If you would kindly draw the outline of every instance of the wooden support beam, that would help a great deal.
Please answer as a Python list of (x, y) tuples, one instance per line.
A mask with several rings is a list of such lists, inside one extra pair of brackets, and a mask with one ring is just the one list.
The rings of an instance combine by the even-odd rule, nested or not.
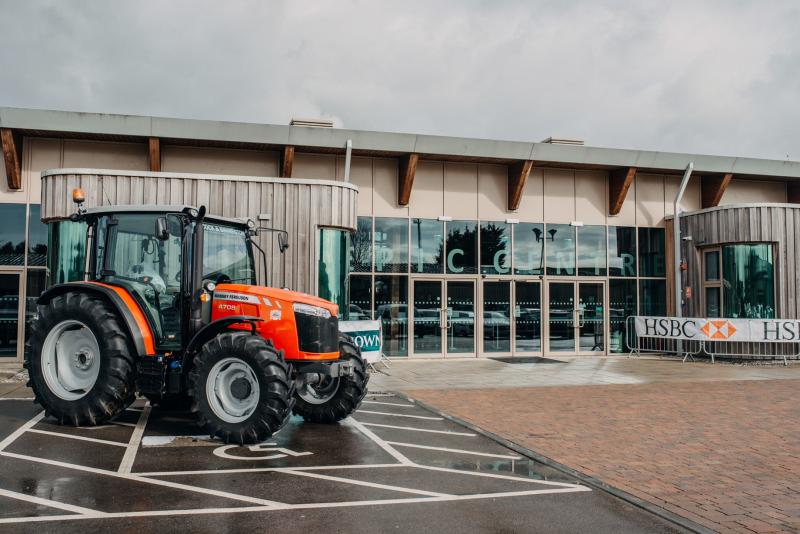
[(18, 190), (22, 189), (22, 175), (21, 171), (22, 159), (22, 139), (10, 129), (6, 128), (0, 128), (0, 142), (2, 145), (2, 149), (6, 173), (8, 188), (12, 190)]
[(515, 211), (519, 209), (526, 181), (533, 167), (533, 161), (529, 160), (522, 160), (509, 165), (508, 168), (507, 199), (508, 211)]
[(800, 204), (800, 182), (787, 182), (787, 202)]
[(161, 172), (161, 158), (160, 139), (156, 137), (150, 137), (148, 141), (149, 151), (149, 170), (152, 172)]
[(417, 153), (411, 153), (404, 156), (399, 159), (398, 188), (398, 204), (401, 206), (407, 206), (409, 203), (419, 156)]
[(701, 179), (701, 196), (702, 208), (709, 208), (718, 206), (724, 193), (731, 181), (733, 174), (729, 173), (722, 176), (703, 176)]
[(279, 173), (280, 171), (280, 177), (287, 178), (291, 178), (292, 174), (295, 150), (295, 147), (291, 145), (286, 145), (281, 155)]
[(637, 167), (630, 167), (626, 169), (625, 168), (614, 170), (609, 173), (609, 215), (618, 215), (622, 208), (628, 192), (636, 176)]

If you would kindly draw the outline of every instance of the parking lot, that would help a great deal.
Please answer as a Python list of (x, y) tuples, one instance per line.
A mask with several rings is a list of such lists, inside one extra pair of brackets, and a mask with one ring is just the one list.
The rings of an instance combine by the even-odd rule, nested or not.
[(50, 422), (33, 402), (24, 399), (0, 401), (0, 526), (1, 531), (72, 532), (121, 529), (213, 531), (295, 530), (364, 532), (429, 530), (438, 532), (509, 531), (675, 532), (672, 526), (601, 491), (594, 491), (485, 437), (389, 393), (370, 394), (358, 412), (339, 426), (308, 425), (296, 417), (269, 442), (249, 447), (225, 445), (201, 435), (188, 415), (160, 410), (139, 400), (112, 424), (93, 428), (62, 427)]

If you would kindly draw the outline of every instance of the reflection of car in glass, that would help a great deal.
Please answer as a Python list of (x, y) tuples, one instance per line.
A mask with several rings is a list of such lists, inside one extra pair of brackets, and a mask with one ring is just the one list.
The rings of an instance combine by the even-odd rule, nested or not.
[(441, 311), (438, 309), (419, 309), (415, 308), (414, 313), (414, 336), (418, 338), (431, 335), (436, 336), (441, 335), (440, 320), (440, 315)]
[(449, 325), (452, 330), (453, 335), (464, 337), (473, 336), (474, 332), (475, 316), (474, 311), (468, 310), (461, 310), (450, 308), (448, 310), (448, 319)]
[(370, 320), (371, 316), (368, 311), (365, 311), (360, 307), (354, 304), (350, 304), (348, 308), (349, 314), (349, 320), (353, 321), (360, 320)]
[(493, 339), (498, 337), (507, 338), (510, 327), (510, 319), (503, 312), (484, 310), (483, 314), (484, 318), (484, 337), (488, 339)]

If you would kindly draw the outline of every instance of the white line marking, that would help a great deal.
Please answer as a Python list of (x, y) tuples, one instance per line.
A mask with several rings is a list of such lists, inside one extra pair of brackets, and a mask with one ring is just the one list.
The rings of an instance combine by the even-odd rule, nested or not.
[(28, 432), (54, 436), (91, 442), (122, 447), (127, 447), (129, 444), (113, 441), (94, 438), (57, 432), (31, 428)]
[(107, 513), (101, 516), (83, 515), (73, 515), (41, 516), (0, 519), (0, 524), (10, 524), (36, 522), (82, 520), (103, 518), (104, 519), (167, 516), (200, 515), (230, 513), (268, 512), (280, 510), (294, 510), (350, 507), (437, 502), (480, 500), (508, 497), (566, 493), (592, 491), (585, 487), (571, 488), (546, 489), (523, 491), (468, 495), (398, 499), (295, 504), (284, 504), (272, 507), (262, 506), (227, 508), (206, 508), (179, 510), (167, 510)]
[(0, 443), (0, 451), (2, 451), (17, 439), (28, 430), (36, 424), (45, 417), (45, 412), (43, 411), (39, 413), (8, 436), (2, 441)]
[(162, 480), (143, 477), (134, 474), (122, 473), (47, 459), (13, 453), (2, 451), (0, 455), (23, 460), (55, 466), (128, 480), (189, 491), (204, 494), (222, 497), (243, 502), (265, 506), (279, 506), (285, 504), (276, 501), (272, 501), (226, 492), (179, 483)]
[(120, 426), (136, 428), (136, 424), (133, 423), (123, 422), (114, 421), (110, 424)]
[(431, 446), (406, 443), (401, 442), (387, 441), (390, 445), (423, 449), (440, 451), (488, 457), (513, 460), (520, 460), (523, 458), (519, 456), (485, 453), (465, 450)]
[(30, 401), (35, 400), (35, 397), (0, 397), (0, 401)]
[(423, 416), (404, 414), (399, 414), (384, 412), (364, 410), (358, 410), (357, 414), (368, 414), (409, 418), (428, 420), (439, 421), (445, 420), (441, 417), (437, 417)]
[(474, 476), (482, 476), (480, 477), (508, 480), (519, 482), (524, 482), (555, 486), (567, 488), (586, 488), (587, 492), (591, 490), (579, 484), (575, 484), (520, 477), (516, 476), (503, 475), (492, 473), (460, 470), (426, 465), (416, 464), (414, 466), (421, 469)]
[(368, 392), (367, 397), (395, 397), (395, 395), (391, 393), (380, 393), (378, 392), (374, 393)]
[[(140, 472), (134, 473), (138, 476), (147, 477), (175, 476), (186, 475), (202, 475), (223, 474), (246, 473), (269, 472), (286, 468), (264, 467), (266, 468), (240, 468), (209, 470), (178, 471), (146, 472)], [(376, 468), (403, 467), (406, 464), (395, 463), (390, 464), (363, 464), (349, 465), (292, 467), (291, 470), (296, 471), (330, 470), (345, 469)]]
[(414, 489), (371, 482), (354, 479), (324, 475), (317, 473), (306, 471), (295, 471), (291, 469), (279, 469), (275, 471), (289, 474), (349, 484), (364, 486), (378, 489), (382, 489), (394, 491), (434, 497), (451, 496), (448, 494), (440, 493)]
[(127, 449), (118, 469), (118, 473), (130, 473), (140, 444), (151, 409), (152, 408), (148, 400), (143, 409), (128, 443)]
[(407, 465), (412, 463), (409, 459), (371, 431), (362, 424), (351, 417), (348, 417), (344, 422), (344, 423), (354, 427), (401, 463)]
[(382, 424), (374, 423), (358, 423), (364, 426), (406, 430), (420, 432), (443, 434), (457, 436), (476, 437), (478, 434), (459, 432), (424, 429), (412, 427), (399, 426)]
[(40, 505), (80, 514), (103, 515), (105, 514), (100, 511), (59, 502), (31, 495), (0, 489), (0, 496), (6, 497)]
[(365, 404), (372, 404), (389, 406), (402, 407), (410, 407), (408, 408), (416, 407), (416, 405), (412, 404), (405, 404), (385, 402), (377, 401), (363, 400), (362, 403)]

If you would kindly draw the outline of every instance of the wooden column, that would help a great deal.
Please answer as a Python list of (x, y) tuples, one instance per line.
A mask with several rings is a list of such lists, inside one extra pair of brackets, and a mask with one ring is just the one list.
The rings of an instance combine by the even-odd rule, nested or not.
[(295, 147), (291, 145), (286, 145), (281, 155), (279, 173), (280, 171), (280, 177), (287, 178), (292, 178), (292, 173), (295, 150)]
[(399, 158), (398, 187), (398, 205), (406, 207), (409, 203), (419, 156), (417, 153), (411, 153)]
[(508, 170), (507, 197), (508, 211), (515, 211), (519, 209), (526, 181), (533, 167), (533, 161), (529, 160), (524, 160), (509, 165)]
[(628, 191), (634, 180), (637, 170), (636, 166), (631, 168), (614, 170), (609, 173), (609, 215), (618, 215), (622, 208)]
[(800, 182), (787, 182), (787, 202), (789, 203), (800, 204)]
[(18, 190), (22, 188), (22, 175), (21, 171), (22, 153), (22, 138), (10, 129), (6, 128), (0, 128), (0, 142), (2, 145), (2, 149), (6, 173), (8, 188), (12, 190)]
[(148, 141), (149, 153), (149, 170), (152, 172), (161, 172), (161, 160), (160, 139), (155, 137), (150, 137)]
[(733, 174), (729, 173), (722, 176), (705, 176), (701, 178), (701, 192), (702, 208), (718, 207), (724, 193), (731, 181)]

